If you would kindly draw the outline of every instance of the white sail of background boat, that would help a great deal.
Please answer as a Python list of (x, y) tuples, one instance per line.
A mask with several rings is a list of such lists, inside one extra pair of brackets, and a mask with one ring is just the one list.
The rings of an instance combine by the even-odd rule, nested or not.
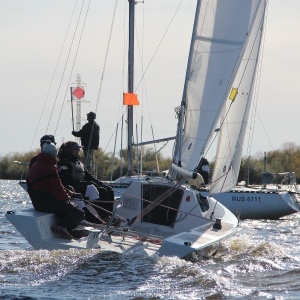
[(212, 179), (212, 186), (210, 190), (211, 194), (219, 193), (230, 190), (236, 185), (238, 178), (242, 155), (244, 139), (248, 123), (248, 118), (250, 113), (250, 109), (253, 97), (253, 89), (255, 81), (255, 77), (258, 61), (264, 23), (265, 5), (254, 7), (253, 13), (256, 14), (256, 17), (251, 25), (252, 29), (247, 37), (247, 46), (242, 56), (240, 67), (236, 74), (233, 84), (232, 98), (227, 101), (221, 115), (219, 140)]
[[(290, 183), (289, 190), (283, 190), (275, 186), (263, 186), (259, 188), (241, 187), (236, 187), (233, 191), (227, 192), (235, 187), (237, 183), (239, 172), (244, 142), (252, 100), (253, 89), (255, 81), (255, 75), (259, 58), (259, 53), (263, 31), (265, 11), (265, 6), (262, 2), (260, 6), (253, 6), (253, 13), (257, 15), (253, 20), (252, 29), (247, 37), (247, 46), (245, 49), (239, 69), (232, 84), (234, 100), (227, 101), (221, 115), (219, 140), (211, 183), (210, 192), (214, 197), (233, 212), (242, 218), (261, 219), (276, 219), (300, 211), (300, 204), (299, 191), (296, 184), (296, 180), (289, 180)], [(293, 179), (292, 173), (289, 179)]]
[[(172, 170), (177, 176), (178, 181), (161, 180), (143, 180), (133, 181), (125, 192), (115, 204), (112, 217), (119, 220), (119, 227), (98, 225), (88, 228), (91, 234), (86, 238), (69, 241), (58, 238), (49, 230), (54, 221), (54, 215), (39, 213), (32, 208), (25, 210), (7, 212), (6, 217), (28, 241), (34, 249), (50, 249), (89, 248), (99, 247), (104, 250), (126, 253), (137, 253), (150, 256), (161, 255), (184, 257), (194, 252), (205, 250), (233, 234), (237, 228), (238, 221), (234, 214), (212, 197), (202, 197), (199, 191), (184, 183), (189, 176), (195, 177), (194, 171), (208, 145), (209, 140), (220, 117), (236, 79), (249, 45), (249, 40), (256, 23), (260, 23), (266, 4), (266, 0), (199, 0), (197, 4), (183, 94), (176, 140)], [(135, 0), (129, 0), (130, 45), (129, 50), (129, 92), (133, 92), (133, 52), (134, 12)], [(128, 143), (130, 149), (132, 132), (129, 127)], [(128, 112), (128, 117), (132, 118), (132, 113)]]
[[(247, 37), (247, 46), (244, 50), (241, 58), (241, 62), (232, 85), (232, 100), (228, 100), (222, 112), (220, 126), (219, 140), (209, 194), (213, 195), (217, 200), (243, 219), (276, 219), (300, 211), (300, 202), (299, 191), (296, 183), (295, 176), (291, 173), (285, 174), (289, 179), (289, 185), (265, 185), (258, 187), (249, 187), (241, 186), (235, 187), (237, 183), (242, 155), (244, 141), (252, 99), (253, 89), (255, 81), (255, 72), (257, 68), (259, 53), (263, 31), (265, 11), (266, 7), (264, 1), (253, 1), (252, 12), (257, 16), (253, 18), (252, 29)], [(205, 151), (203, 144), (205, 140), (204, 138), (196, 147)], [(193, 129), (188, 129), (186, 133), (188, 137), (192, 136), (191, 131)], [(206, 110), (212, 111), (206, 105), (202, 112), (206, 115)], [(221, 58), (220, 50), (222, 46), (218, 45), (220, 49), (215, 51)], [(227, 45), (228, 50), (232, 45)], [(191, 143), (190, 137), (187, 142)], [(188, 125), (193, 128), (193, 124)], [(240, 2), (239, 5), (245, 5)], [(194, 112), (194, 108), (190, 109)]]

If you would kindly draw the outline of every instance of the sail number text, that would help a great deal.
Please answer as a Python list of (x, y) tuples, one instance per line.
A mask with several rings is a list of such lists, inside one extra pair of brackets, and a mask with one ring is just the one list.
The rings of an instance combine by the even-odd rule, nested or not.
[(250, 202), (260, 202), (260, 197), (254, 196), (232, 196), (232, 201), (245, 202), (245, 201)]

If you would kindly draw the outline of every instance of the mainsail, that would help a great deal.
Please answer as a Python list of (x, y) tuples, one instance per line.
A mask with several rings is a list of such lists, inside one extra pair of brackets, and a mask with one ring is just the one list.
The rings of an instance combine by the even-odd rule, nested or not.
[(249, 34), (253, 27), (258, 14), (258, 9), (266, 1), (256, 0), (203, 0), (198, 1), (195, 18), (183, 95), (181, 105), (178, 128), (173, 157), (174, 164), (179, 166), (186, 171), (194, 171), (207, 148), (210, 140), (213, 134), (225, 103), (232, 86), (235, 76), (238, 72), (245, 50), (249, 38)]
[(258, 5), (256, 14), (251, 31), (249, 32), (249, 36), (244, 54), (238, 71), (232, 86), (237, 94), (234, 99), (228, 99), (224, 108), (221, 119), (221, 130), (219, 134), (219, 141), (210, 190), (211, 195), (232, 189), (237, 183), (241, 160), (244, 141), (252, 99), (253, 89), (258, 61), (264, 22), (265, 11), (266, 5), (266, 1), (261, 1)]

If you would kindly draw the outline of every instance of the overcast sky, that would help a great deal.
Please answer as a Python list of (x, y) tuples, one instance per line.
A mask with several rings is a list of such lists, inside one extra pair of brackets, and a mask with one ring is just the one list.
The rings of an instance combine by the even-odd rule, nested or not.
[[(112, 28), (111, 38), (109, 40), (115, 0), (92, 0), (83, 33), (81, 34), (87, 8), (87, 0), (82, 10), (82, 17), (79, 21), (77, 34), (73, 37), (82, 1), (68, 0), (1, 0), (0, 23), (1, 54), (0, 59), (1, 72), (0, 133), (1, 143), (0, 156), (13, 152), (25, 152), (38, 147), (40, 137), (46, 133), (55, 134), (58, 145), (67, 140), (74, 140), (72, 134), (72, 118), (69, 87), (76, 79), (76, 75), (80, 74), (86, 90), (85, 102), (81, 106), (83, 126), (86, 119), (86, 113), (92, 110), (97, 112), (97, 121), (101, 127), (100, 147), (111, 152), (114, 147), (114, 130), (118, 123), (121, 129), (122, 103), (122, 92), (127, 90), (126, 77), (126, 55), (127, 34), (126, 21), (127, 15), (124, 11), (128, 4), (128, 0), (119, 0)], [(147, 0), (136, 5), (137, 45), (135, 83), (141, 104), (135, 114), (138, 123), (139, 139), (146, 140), (151, 138), (150, 123), (156, 139), (175, 135), (177, 121), (175, 117), (174, 108), (180, 104), (195, 5), (195, 0), (184, 0), (168, 30), (167, 29), (175, 12), (179, 5), (180, 0)], [(300, 27), (300, 0), (273, 0), (269, 2), (263, 50), (263, 57), (259, 85), (257, 114), (251, 149), (252, 154), (281, 148), (286, 142), (299, 144), (300, 42), (298, 31)], [(171, 156), (173, 142), (169, 142), (162, 152), (164, 156)], [(141, 66), (147, 71), (143, 81), (141, 81)], [(121, 149), (119, 140), (116, 148)], [(76, 117), (76, 107), (74, 107), (74, 117)], [(141, 138), (141, 122), (143, 127)], [(156, 148), (163, 147), (161, 143)]]

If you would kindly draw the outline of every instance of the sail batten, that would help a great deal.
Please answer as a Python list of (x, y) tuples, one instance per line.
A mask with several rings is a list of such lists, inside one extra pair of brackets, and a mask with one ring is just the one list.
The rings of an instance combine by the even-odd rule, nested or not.
[(227, 40), (223, 40), (215, 38), (210, 38), (202, 36), (196, 36), (195, 39), (196, 40), (209, 42), (213, 44), (215, 43), (217, 44), (234, 45), (239, 45), (237, 46), (243, 45), (244, 41)]

